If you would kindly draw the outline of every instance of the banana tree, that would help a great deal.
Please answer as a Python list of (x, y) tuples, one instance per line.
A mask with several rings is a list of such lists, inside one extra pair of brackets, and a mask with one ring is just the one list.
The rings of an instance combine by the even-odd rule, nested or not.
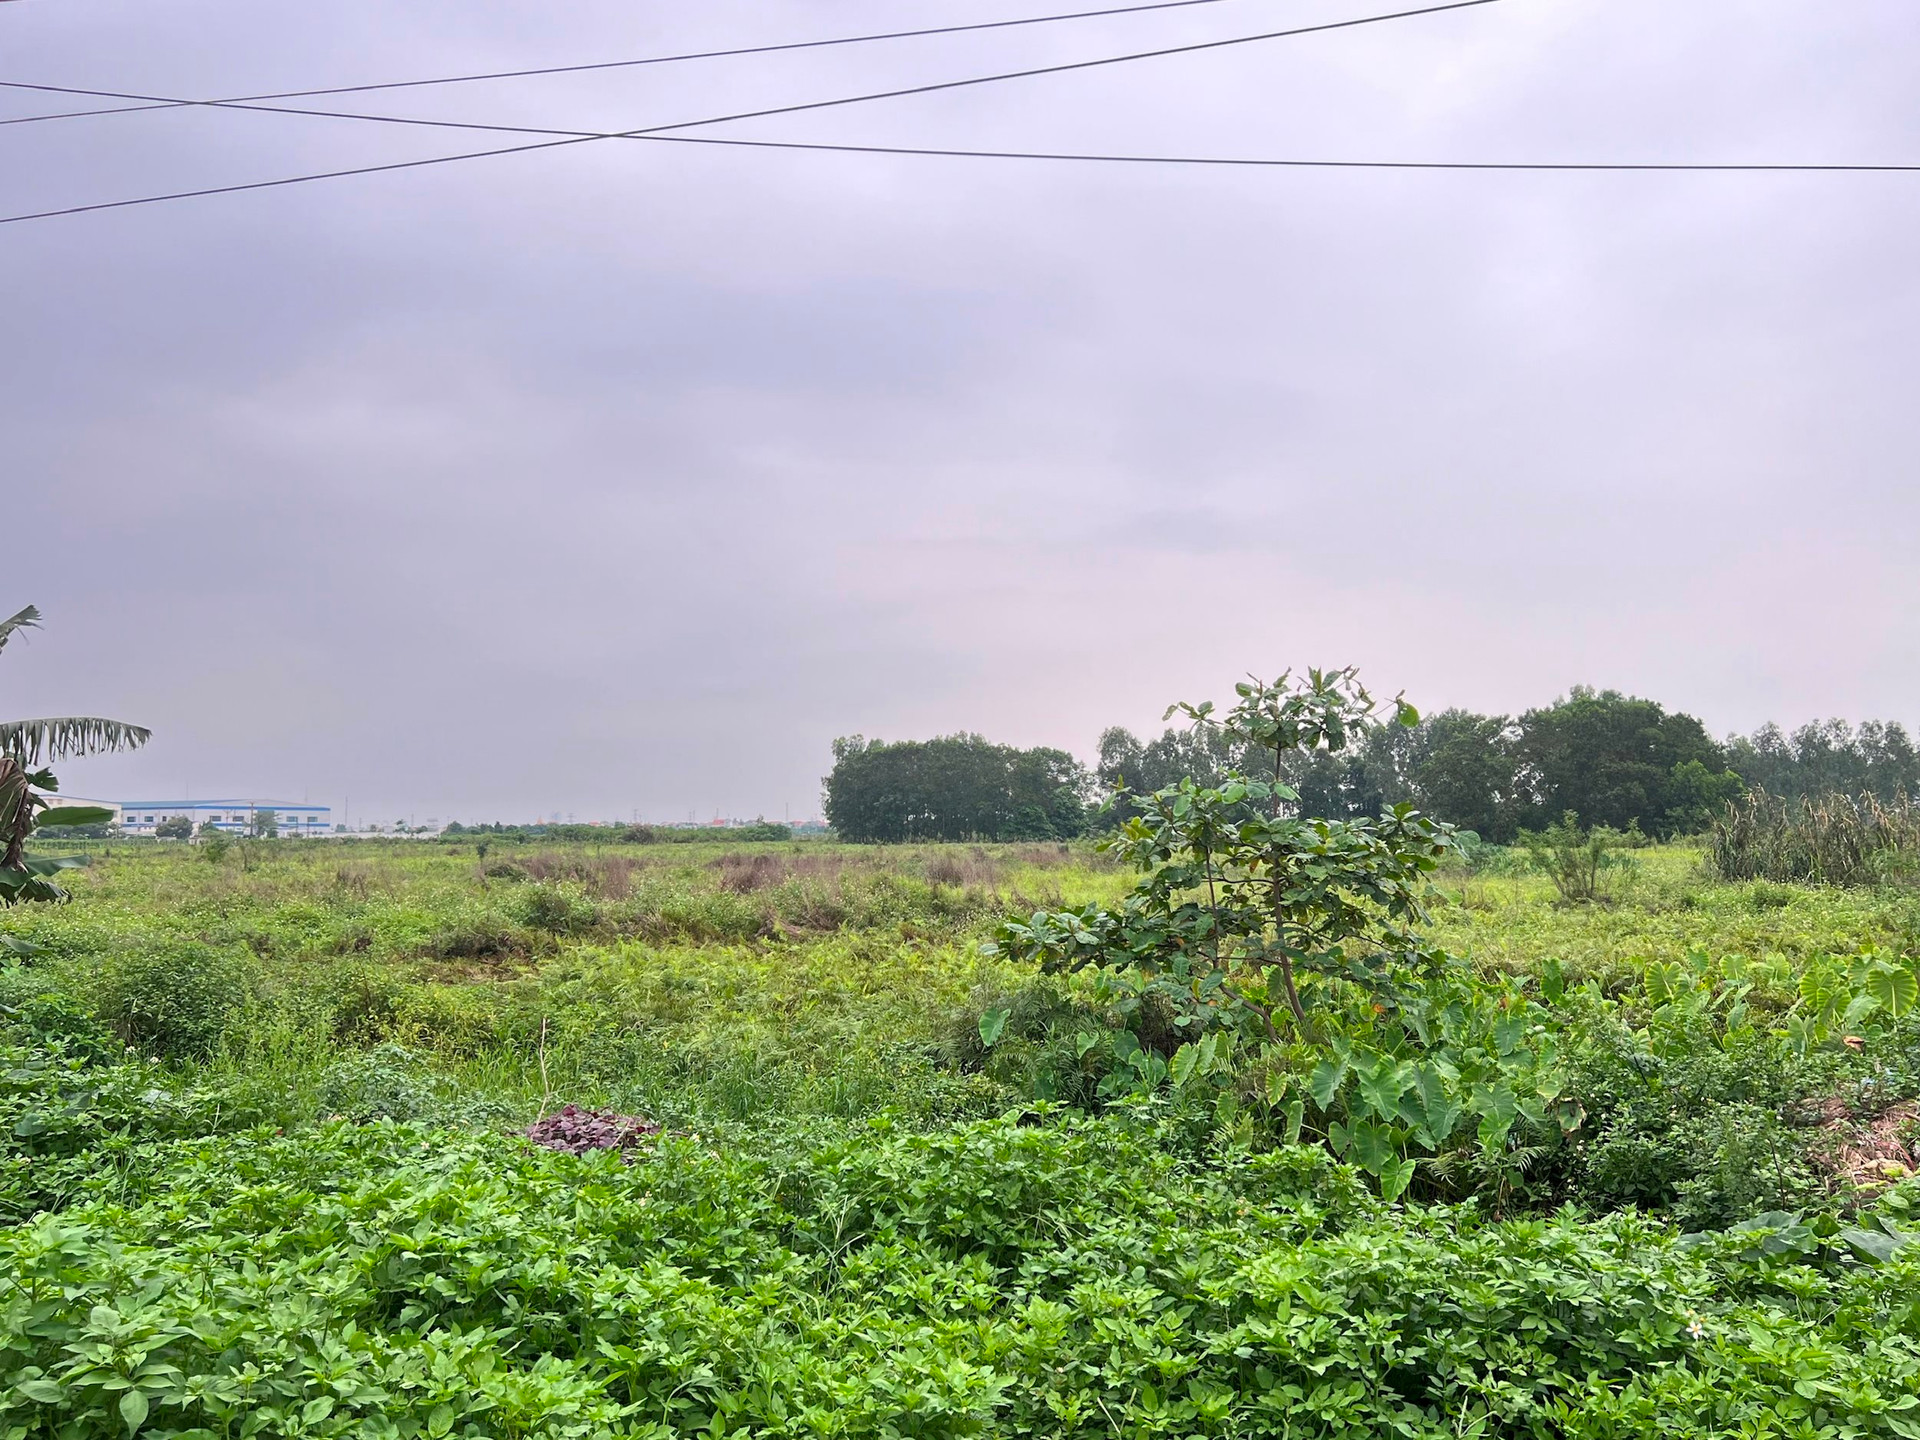
[[(53, 878), (62, 870), (84, 862), (72, 857), (30, 857), (25, 854), (26, 841), (38, 827), (100, 824), (112, 819), (112, 812), (102, 807), (58, 805), (49, 797), (57, 793), (58, 783), (49, 766), (65, 758), (131, 750), (145, 743), (151, 734), (144, 728), (98, 717), (51, 717), (0, 722), (0, 909), (30, 901), (57, 902), (69, 897)], [(40, 612), (30, 605), (0, 624), (0, 651), (19, 632), (39, 626)]]

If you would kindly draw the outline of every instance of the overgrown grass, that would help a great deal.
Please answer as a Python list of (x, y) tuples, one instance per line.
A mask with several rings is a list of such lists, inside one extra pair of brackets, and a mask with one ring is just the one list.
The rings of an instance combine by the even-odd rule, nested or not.
[(1920, 806), (1904, 794), (1887, 803), (1870, 794), (1805, 797), (1791, 801), (1755, 791), (1714, 822), (1708, 852), (1718, 875), (1729, 880), (1760, 880), (1858, 886), (1920, 880)]
[[(77, 879), (75, 904), (0, 916), (1, 929), (41, 948), (0, 982), (0, 1434), (25, 1435), (899, 1435), (1919, 1435), (1920, 1246), (1906, 1245), (1920, 1032), (1912, 979), (1920, 909), (1905, 889), (1721, 882), (1684, 846), (1637, 851), (1608, 905), (1563, 905), (1547, 880), (1480, 869), (1444, 875), (1431, 938), (1469, 958), (1490, 1000), (1525, 1015), (1579, 1121), (1550, 1145), (1517, 1129), (1506, 1164), (1422, 1175), (1398, 1206), (1317, 1143), (1343, 1115), (1309, 1109), (1296, 1145), (1284, 1117), (1327, 1045), (1222, 1052), (1219, 1066), (1171, 1066), (1184, 1041), (1146, 991), (1088, 978), (1038, 977), (977, 948), (999, 916), (1118, 897), (1128, 878), (1086, 850), (1036, 846), (867, 849), (812, 843), (634, 849), (300, 842), (236, 849), (217, 866), (188, 846), (117, 848)], [(536, 1115), (568, 1103), (650, 1115), (666, 1132), (635, 1156), (554, 1156), (515, 1136)], [(1372, 1014), (1331, 1017), (1337, 1043), (1365, 1043)]]

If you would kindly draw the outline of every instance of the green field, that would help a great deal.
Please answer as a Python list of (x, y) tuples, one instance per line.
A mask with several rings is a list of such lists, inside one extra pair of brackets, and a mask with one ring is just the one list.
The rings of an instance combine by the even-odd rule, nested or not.
[[(1468, 962), (1484, 1061), (1538, 1081), (1556, 1120), (1421, 1155), (1402, 1196), (1382, 1199), (1381, 1166), (1327, 1141), (1359, 1123), (1358, 1100), (1308, 1098), (1331, 1045), (1378, 1043), (1364, 1012), (1310, 1046), (1181, 1045), (1147, 991), (1092, 973), (1046, 976), (979, 948), (1004, 916), (1119, 899), (1132, 877), (1088, 846), (607, 845), (260, 842), (210, 860), (202, 846), (115, 843), (73, 881), (73, 903), (0, 914), (0, 931), (36, 948), (0, 974), (0, 1436), (453, 1435), (1920, 1436), (1920, 1246), (1903, 1243), (1920, 1184), (1907, 1178), (1920, 1078), (1920, 1020), (1908, 995), (1920, 910), (1913, 892), (1717, 883), (1684, 846), (1638, 850), (1609, 903), (1569, 906), (1502, 851), (1442, 874), (1427, 937)], [(563, 1153), (530, 1144), (525, 1127), (567, 1104), (645, 1116), (664, 1128), (624, 1152)]]

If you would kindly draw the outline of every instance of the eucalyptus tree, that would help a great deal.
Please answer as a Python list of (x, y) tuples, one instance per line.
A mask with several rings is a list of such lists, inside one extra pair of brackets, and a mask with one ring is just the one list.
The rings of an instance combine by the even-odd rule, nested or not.
[[(136, 749), (151, 737), (147, 728), (87, 715), (0, 721), (0, 908), (32, 901), (61, 901), (68, 893), (53, 880), (58, 871), (81, 862), (70, 858), (28, 857), (24, 849), (29, 836), (39, 827), (100, 824), (112, 819), (112, 812), (102, 807), (57, 805), (51, 798), (59, 789), (50, 765), (63, 759)], [(38, 627), (41, 617), (36, 607), (28, 606), (0, 623), (0, 651), (22, 631)]]

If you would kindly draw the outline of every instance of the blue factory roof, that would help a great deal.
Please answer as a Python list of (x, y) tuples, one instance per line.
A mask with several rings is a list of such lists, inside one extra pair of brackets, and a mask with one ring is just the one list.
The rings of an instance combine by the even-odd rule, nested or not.
[(330, 805), (245, 799), (207, 799), (198, 801), (170, 800), (143, 800), (118, 802), (125, 810), (172, 810), (177, 812), (199, 809), (236, 809), (316, 811), (329, 811)]

